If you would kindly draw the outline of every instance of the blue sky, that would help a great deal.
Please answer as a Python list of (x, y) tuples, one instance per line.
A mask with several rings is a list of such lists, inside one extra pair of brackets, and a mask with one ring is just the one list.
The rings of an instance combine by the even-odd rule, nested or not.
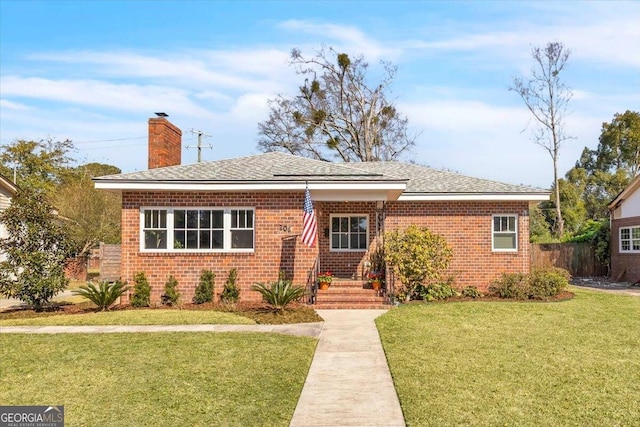
[[(0, 143), (6, 144), (18, 139), (71, 139), (77, 147), (77, 161), (111, 163), (125, 171), (146, 170), (147, 119), (159, 110), (168, 113), (171, 121), (183, 130), (183, 145), (194, 145), (197, 137), (187, 131), (195, 128), (213, 136), (203, 141), (214, 148), (203, 152), (205, 161), (259, 153), (257, 124), (268, 116), (267, 100), (280, 93), (293, 94), (301, 81), (287, 64), (290, 50), (296, 47), (309, 57), (324, 44), (353, 55), (364, 54), (375, 76), (380, 59), (393, 62), (399, 68), (392, 95), (399, 110), (409, 118), (411, 129), (420, 134), (408, 159), (440, 169), (511, 183), (547, 187), (552, 183), (551, 157), (531, 140), (531, 133), (525, 130), (530, 118), (518, 95), (507, 90), (515, 76), (527, 75), (532, 64), (530, 48), (558, 40), (572, 51), (563, 81), (574, 91), (565, 128), (574, 138), (562, 148), (559, 171), (562, 175), (575, 163), (584, 147), (596, 148), (602, 123), (627, 110), (640, 111), (640, 2), (621, 1), (465, 2), (332, 2), (96, 1), (0, 1)], [(196, 162), (196, 150), (183, 149), (183, 163)]]

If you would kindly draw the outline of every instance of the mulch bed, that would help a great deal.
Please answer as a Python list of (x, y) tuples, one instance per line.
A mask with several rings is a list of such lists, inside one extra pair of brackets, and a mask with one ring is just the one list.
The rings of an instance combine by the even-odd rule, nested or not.
[[(227, 312), (250, 318), (261, 324), (277, 324), (318, 322), (323, 320), (314, 310), (305, 304), (297, 303), (290, 304), (284, 313), (274, 312), (268, 305), (261, 303), (240, 302), (233, 305), (214, 303), (194, 304), (190, 303), (177, 306), (169, 306), (159, 305), (139, 308), (128, 305), (114, 305), (109, 311), (140, 310), (211, 310)], [(98, 311), (95, 305), (89, 302), (76, 304), (61, 302), (63, 303), (52, 303), (39, 312), (27, 307), (15, 307), (3, 310), (0, 314), (0, 319), (42, 317), (58, 314), (71, 314), (94, 313)]]

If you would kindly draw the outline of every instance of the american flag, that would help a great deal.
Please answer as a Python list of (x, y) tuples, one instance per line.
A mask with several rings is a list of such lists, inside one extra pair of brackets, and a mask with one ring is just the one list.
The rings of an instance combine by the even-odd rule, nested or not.
[(310, 247), (314, 247), (316, 239), (317, 233), (317, 224), (310, 193), (307, 186), (305, 193), (303, 220), (302, 242)]

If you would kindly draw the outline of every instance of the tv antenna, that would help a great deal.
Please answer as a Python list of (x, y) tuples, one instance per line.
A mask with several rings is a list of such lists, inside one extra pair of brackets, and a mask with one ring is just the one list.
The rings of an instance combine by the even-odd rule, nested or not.
[(207, 134), (202, 131), (198, 130), (191, 129), (189, 132), (197, 135), (198, 137), (198, 141), (197, 146), (186, 146), (187, 149), (192, 148), (197, 148), (198, 151), (197, 156), (197, 162), (201, 162), (201, 158), (202, 148), (206, 148), (211, 149), (213, 148), (211, 144), (210, 144), (203, 146), (202, 143), (202, 138), (209, 138), (213, 136), (208, 134)]

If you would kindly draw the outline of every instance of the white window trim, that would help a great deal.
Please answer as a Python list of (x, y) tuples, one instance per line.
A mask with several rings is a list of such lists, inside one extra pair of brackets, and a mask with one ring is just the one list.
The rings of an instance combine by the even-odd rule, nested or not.
[[(330, 252), (366, 252), (369, 246), (370, 219), (368, 214), (360, 213), (362, 214), (354, 213), (346, 213), (342, 214), (330, 214), (329, 225), (329, 248)], [(342, 218), (347, 217), (351, 218), (354, 217), (365, 217), (367, 222), (366, 239), (366, 245), (365, 249), (336, 249), (332, 247), (332, 233), (331, 229), (332, 221), (334, 217)]]
[[(141, 253), (172, 253), (176, 254), (187, 253), (251, 253), (255, 252), (256, 240), (256, 215), (254, 207), (242, 206), (225, 207), (207, 206), (144, 206), (140, 208), (139, 221), (139, 249)], [(219, 210), (224, 211), (223, 220), (224, 247), (221, 249), (174, 249), (174, 210)], [(144, 212), (147, 210), (167, 210), (167, 249), (146, 249), (144, 246), (145, 241), (144, 230)], [(242, 248), (231, 248), (231, 210), (248, 210), (253, 211), (253, 248), (246, 249)]]
[[(633, 240), (638, 240), (632, 238), (633, 234), (633, 229), (636, 228), (640, 228), (640, 226), (625, 226), (619, 228), (619, 252), (622, 253), (626, 254), (633, 253), (640, 253), (640, 250), (633, 250)], [(629, 230), (629, 234), (630, 238), (628, 240), (630, 245), (630, 249), (628, 250), (624, 250), (622, 246), (622, 230), (624, 229)]]
[[(492, 252), (497, 252), (502, 253), (506, 252), (513, 253), (518, 252), (519, 248), (519, 225), (519, 218), (518, 214), (510, 213), (504, 213), (500, 214), (492, 214), (490, 229), (491, 227), (491, 244)], [(515, 248), (511, 249), (505, 249), (495, 248), (495, 244), (494, 239), (496, 231), (494, 229), (494, 219), (497, 217), (515, 217)], [(510, 231), (509, 234), (513, 234)]]

